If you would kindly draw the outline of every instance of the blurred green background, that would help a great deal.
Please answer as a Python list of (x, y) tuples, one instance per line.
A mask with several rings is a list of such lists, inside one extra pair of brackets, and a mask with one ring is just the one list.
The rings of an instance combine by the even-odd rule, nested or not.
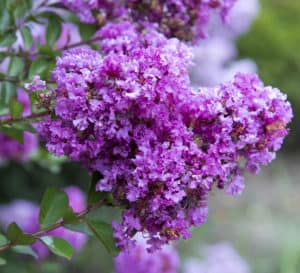
[[(300, 273), (300, 216), (299, 212), (300, 180), (299, 162), (300, 154), (300, 97), (299, 93), (300, 85), (300, 1), (290, 0), (261, 0), (261, 11), (250, 32), (239, 39), (238, 44), (241, 57), (251, 58), (257, 62), (260, 77), (266, 84), (278, 87), (287, 94), (293, 105), (295, 117), (291, 126), (291, 132), (278, 158), (257, 177), (248, 177), (246, 189), (241, 197), (233, 198), (217, 191), (210, 197), (210, 210), (208, 223), (195, 230), (193, 239), (182, 242), (177, 246), (183, 259), (189, 256), (197, 256), (201, 245), (223, 241), (229, 241), (235, 246), (240, 254), (250, 263), (253, 273)], [(45, 162), (31, 162), (21, 166), (15, 163), (9, 163), (0, 167), (1, 187), (0, 202), (5, 203), (15, 198), (29, 199), (39, 202), (43, 193), (47, 186), (52, 185), (62, 187), (71, 183), (79, 186), (86, 191), (88, 186), (88, 173), (75, 163), (64, 163), (60, 169), (57, 160), (52, 160), (50, 165), (45, 158)], [(32, 258), (10, 253), (5, 254), (9, 265), (0, 268), (0, 273), (33, 273), (37, 272), (54, 273), (107, 273), (112, 272), (112, 259), (100, 244), (94, 241), (90, 241), (82, 252), (76, 256), (72, 263), (53, 257), (44, 263), (35, 262)]]

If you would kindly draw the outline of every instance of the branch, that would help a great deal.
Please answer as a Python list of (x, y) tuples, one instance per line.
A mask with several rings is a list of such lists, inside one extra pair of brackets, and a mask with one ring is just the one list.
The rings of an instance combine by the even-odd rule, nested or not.
[[(64, 220), (62, 220), (48, 227), (39, 230), (39, 231), (29, 234), (35, 237), (40, 237), (47, 233), (56, 229), (60, 227), (62, 227), (66, 224)], [(102, 200), (97, 203), (91, 206), (89, 206), (84, 210), (83, 211), (76, 214), (75, 213), (77, 220), (79, 220), (83, 219), (86, 215), (95, 210), (103, 206), (104, 204), (104, 200)], [(0, 246), (0, 253), (12, 248), (13, 247), (17, 245), (12, 242), (9, 242), (4, 245)]]
[(17, 118), (12, 118), (0, 120), (0, 125), (11, 124), (19, 122), (21, 122), (25, 121), (42, 117), (46, 116), (51, 114), (52, 111), (48, 110), (46, 111), (41, 112), (37, 113), (34, 113), (28, 116), (21, 117)]

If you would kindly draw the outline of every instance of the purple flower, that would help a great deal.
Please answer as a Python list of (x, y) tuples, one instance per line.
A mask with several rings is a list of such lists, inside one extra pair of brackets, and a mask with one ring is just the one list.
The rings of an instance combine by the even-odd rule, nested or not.
[[(129, 21), (133, 21), (147, 29), (148, 26), (154, 27), (168, 37), (175, 37), (187, 41), (195, 41), (206, 36), (206, 28), (209, 22), (210, 18), (214, 13), (218, 13), (224, 23), (230, 9), (232, 8), (236, 0), (203, 0), (189, 1), (169, 0), (159, 1), (155, 0), (147, 1), (149, 0), (135, 1), (137, 0), (111, 1), (107, 0), (103, 1), (98, 1), (94, 0), (90, 1), (82, 0), (77, 1), (67, 0), (60, 0), (65, 6), (78, 14), (81, 21), (88, 23), (93, 23), (97, 22), (103, 25), (107, 20), (114, 21), (120, 20), (120, 17)], [(96, 12), (97, 16), (93, 17), (93, 12)]]
[(96, 190), (111, 192), (117, 204), (125, 207), (120, 224), (113, 222), (117, 245), (122, 248), (130, 249), (134, 243), (133, 234), (140, 231), (148, 236), (148, 247), (151, 251), (171, 241), (191, 237), (190, 227), (204, 224), (208, 211), (207, 199), (210, 192), (215, 186), (233, 195), (240, 194), (244, 186), (244, 172), (258, 173), (260, 166), (268, 164), (274, 157), (288, 131), (285, 127), (292, 117), (291, 107), (286, 98), (279, 90), (269, 87), (265, 87), (256, 75), (248, 74), (237, 74), (234, 79), (215, 88), (201, 88), (197, 91), (193, 89), (189, 81), (188, 68), (191, 62), (191, 53), (188, 47), (176, 39), (168, 39), (153, 29), (139, 33), (135, 27), (126, 23), (108, 24), (98, 34), (102, 39), (102, 54), (88, 48), (77, 48), (64, 53), (62, 57), (57, 59), (57, 65), (52, 75), (58, 86), (54, 92), (56, 117), (53, 121), (49, 118), (39, 124), (39, 131), (45, 140), (48, 150), (58, 156), (65, 155), (73, 160), (78, 161), (91, 172), (100, 172), (103, 176), (96, 185)]
[(32, 82), (30, 83), (25, 83), (24, 86), (27, 91), (31, 92), (39, 90), (45, 90), (46, 88), (46, 82), (42, 80), (41, 80), (39, 75), (35, 75), (33, 78)]

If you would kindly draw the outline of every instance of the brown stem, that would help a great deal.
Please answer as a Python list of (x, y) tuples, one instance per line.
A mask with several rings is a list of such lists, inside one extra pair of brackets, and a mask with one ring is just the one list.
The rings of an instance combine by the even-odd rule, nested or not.
[(90, 45), (95, 42), (101, 40), (101, 38), (99, 37), (95, 37), (89, 40), (83, 41), (78, 42), (73, 44), (67, 45), (57, 50), (61, 51), (69, 49), (83, 45)]
[(19, 122), (25, 121), (42, 117), (46, 116), (51, 114), (51, 111), (49, 110), (41, 112), (38, 113), (34, 113), (28, 116), (21, 117), (17, 118), (12, 118), (0, 120), (0, 125), (11, 124)]
[[(64, 220), (60, 220), (60, 221), (48, 227), (39, 230), (39, 231), (29, 234), (35, 237), (38, 237), (42, 236), (48, 232), (52, 231), (60, 227), (62, 227), (66, 224)], [(89, 206), (84, 210), (83, 211), (76, 214), (75, 214), (77, 219), (80, 220), (86, 216), (89, 213), (103, 206), (104, 204), (104, 200), (102, 200), (97, 203), (91, 206)], [(12, 242), (9, 242), (4, 245), (0, 246), (0, 253), (9, 249), (17, 245), (18, 244), (16, 244)]]

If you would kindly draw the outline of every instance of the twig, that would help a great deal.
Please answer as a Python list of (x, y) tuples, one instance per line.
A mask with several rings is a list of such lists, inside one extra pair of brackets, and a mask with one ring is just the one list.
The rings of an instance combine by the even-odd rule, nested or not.
[(38, 113), (34, 113), (28, 116), (21, 117), (17, 118), (12, 118), (0, 120), (0, 125), (11, 124), (19, 122), (25, 121), (42, 117), (46, 116), (51, 114), (51, 111), (49, 110), (41, 112)]
[[(48, 232), (52, 231), (60, 227), (62, 227), (66, 224), (64, 220), (62, 220), (48, 227), (41, 229), (38, 231), (31, 234), (30, 235), (34, 237), (38, 237), (42, 236)], [(84, 210), (81, 212), (76, 214), (76, 218), (79, 220), (83, 218), (89, 213), (103, 206), (104, 204), (104, 200), (102, 200), (97, 203), (91, 206), (89, 206)], [(9, 249), (10, 249), (18, 244), (11, 242), (9, 242), (4, 245), (0, 246), (0, 253)]]

